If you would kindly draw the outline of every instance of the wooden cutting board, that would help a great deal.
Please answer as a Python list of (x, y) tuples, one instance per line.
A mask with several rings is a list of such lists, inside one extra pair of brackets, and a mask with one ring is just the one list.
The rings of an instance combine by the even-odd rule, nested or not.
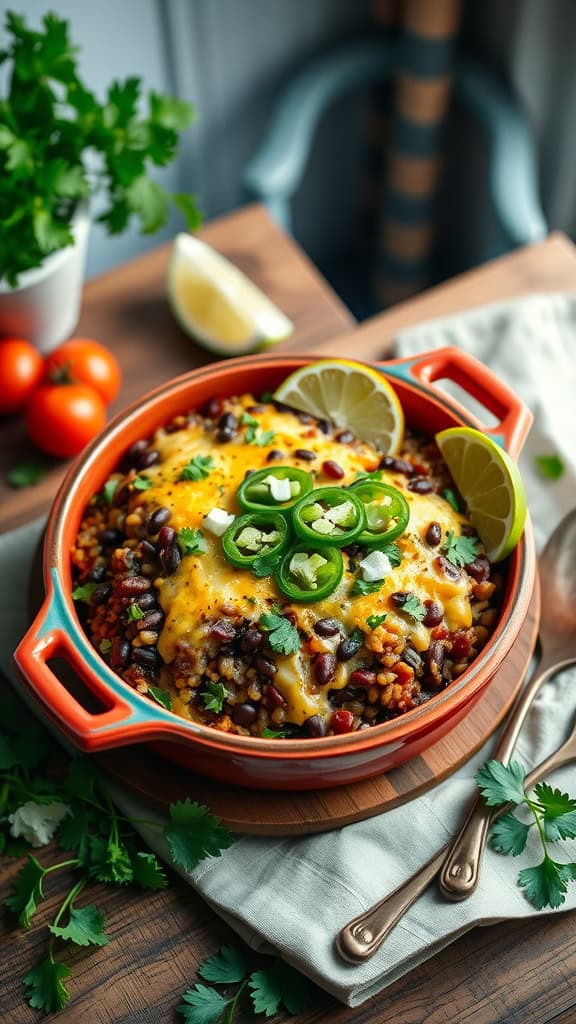
[[(207, 806), (234, 832), (264, 835), (305, 835), (337, 828), (375, 815), (409, 801), (440, 782), (461, 767), (484, 743), (504, 718), (520, 688), (535, 646), (540, 614), (540, 592), (537, 580), (527, 618), (509, 655), (468, 715), (444, 737), (421, 754), (395, 769), (365, 781), (314, 791), (264, 791), (231, 786), (194, 774), (153, 750), (150, 745), (133, 745), (93, 756), (114, 781), (160, 810), (166, 809), (171, 802), (188, 797)], [(29, 602), (31, 614), (40, 606), (42, 595), (41, 551), (39, 547), (30, 579)]]

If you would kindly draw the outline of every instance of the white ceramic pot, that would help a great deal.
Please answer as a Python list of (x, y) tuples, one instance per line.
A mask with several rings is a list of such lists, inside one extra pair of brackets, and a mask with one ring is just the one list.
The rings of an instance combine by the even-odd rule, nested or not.
[(79, 206), (72, 225), (75, 240), (74, 244), (47, 257), (41, 266), (20, 274), (18, 286), (12, 289), (5, 280), (0, 280), (0, 337), (12, 336), (29, 340), (42, 352), (48, 352), (69, 337), (76, 326), (80, 313), (87, 243), (90, 224), (88, 203)]

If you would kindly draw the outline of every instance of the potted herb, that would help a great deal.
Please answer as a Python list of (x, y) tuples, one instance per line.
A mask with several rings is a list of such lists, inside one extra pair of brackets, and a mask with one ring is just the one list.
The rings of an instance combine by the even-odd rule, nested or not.
[(142, 233), (153, 233), (166, 222), (171, 201), (181, 210), (191, 230), (198, 226), (199, 216), (193, 196), (168, 193), (148, 175), (150, 165), (165, 166), (175, 157), (181, 131), (191, 123), (195, 109), (187, 102), (149, 92), (147, 114), (140, 114), (141, 79), (134, 77), (110, 85), (103, 103), (79, 79), (76, 48), (70, 43), (68, 23), (51, 13), (44, 17), (41, 30), (30, 29), (24, 17), (10, 11), (5, 18), (9, 45), (0, 54), (0, 62), (7, 64), (6, 89), (0, 100), (0, 335), (23, 335), (45, 351), (55, 346), (71, 333), (78, 320), (91, 196), (104, 195), (105, 211), (97, 218), (111, 234), (122, 233), (133, 216), (139, 220)]

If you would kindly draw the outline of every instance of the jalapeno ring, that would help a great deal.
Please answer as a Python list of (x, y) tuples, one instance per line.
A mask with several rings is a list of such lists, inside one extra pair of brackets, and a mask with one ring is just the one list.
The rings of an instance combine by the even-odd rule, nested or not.
[[(357, 542), (368, 547), (377, 547), (391, 542), (399, 537), (405, 530), (408, 524), (410, 516), (410, 507), (404, 495), (395, 487), (378, 481), (362, 479), (350, 484), (350, 491), (354, 493), (364, 505), (366, 517), (366, 527), (357, 538)], [(378, 510), (382, 506), (383, 515), (379, 515)], [(371, 514), (370, 506), (375, 506)]]
[(298, 536), (312, 545), (320, 547), (343, 547), (357, 539), (366, 526), (364, 507), (360, 498), (349, 490), (337, 487), (325, 487), (315, 489), (297, 502), (293, 510), (293, 527)]
[(277, 586), (292, 601), (311, 603), (321, 600), (333, 592), (341, 581), (344, 571), (344, 562), (339, 548), (333, 547), (327, 548), (321, 547), (311, 550), (309, 543), (301, 543), (290, 549), (284, 556), (274, 576)]
[[(311, 475), (304, 470), (290, 466), (275, 466), (269, 468), (265, 468), (252, 473), (243, 480), (237, 492), (237, 501), (241, 508), (248, 512), (275, 509), (283, 511), (292, 508), (302, 497), (312, 490), (313, 482)], [(284, 499), (274, 497), (272, 489), (272, 481), (287, 481), (290, 489), (290, 496)]]
[(271, 510), (261, 512), (249, 513), (236, 518), (226, 531), (222, 538), (223, 552), (228, 561), (236, 567), (250, 569), (257, 559), (264, 558), (271, 560), (281, 555), (290, 541), (290, 529), (286, 518), (279, 512)]

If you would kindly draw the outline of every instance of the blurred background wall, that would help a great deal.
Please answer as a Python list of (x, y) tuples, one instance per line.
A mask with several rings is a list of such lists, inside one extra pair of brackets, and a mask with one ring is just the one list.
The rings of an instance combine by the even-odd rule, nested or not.
[[(101, 94), (112, 79), (135, 74), (143, 78), (146, 88), (170, 92), (194, 101), (199, 120), (184, 136), (179, 160), (161, 175), (165, 187), (195, 192), (207, 219), (244, 203), (240, 172), (262, 137), (282, 87), (306, 61), (338, 44), (375, 33), (374, 8), (385, 7), (393, 24), (395, 0), (243, 0), (98, 0), (97, 5), (80, 0), (14, 0), (7, 6), (35, 22), (50, 9), (71, 21), (73, 39), (81, 48), (81, 69), (88, 86)], [(528, 112), (537, 139), (541, 192), (549, 225), (573, 234), (576, 230), (576, 134), (573, 129), (576, 98), (576, 71), (573, 56), (576, 39), (576, 4), (571, 0), (466, 0), (457, 45), (487, 61), (517, 93)], [(361, 154), (366, 132), (366, 91), (339, 101), (322, 122), (296, 213), (296, 236), (321, 267), (346, 240), (358, 221), (365, 167)], [(485, 189), (485, 155), (482, 139), (472, 132), (466, 120), (455, 119), (447, 144), (457, 149), (457, 161), (448, 162), (440, 195), (439, 251), (433, 275), (439, 279), (477, 261), (487, 221)], [(92, 275), (121, 262), (171, 236), (180, 225), (176, 216), (159, 236), (143, 237), (133, 230), (111, 240), (95, 225), (90, 242), (88, 274)]]

